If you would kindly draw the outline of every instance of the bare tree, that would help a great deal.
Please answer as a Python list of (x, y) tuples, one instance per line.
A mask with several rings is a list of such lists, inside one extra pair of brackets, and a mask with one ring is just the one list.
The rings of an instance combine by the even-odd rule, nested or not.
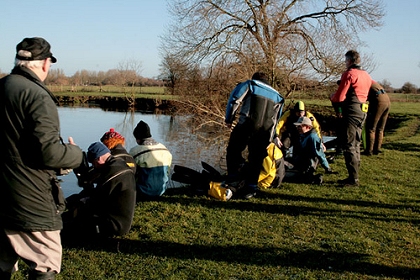
[[(182, 81), (186, 79), (188, 69), (189, 65), (180, 59), (168, 53), (164, 55), (162, 63), (160, 65), (160, 78), (164, 80), (168, 89), (169, 89), (171, 94), (175, 94), (177, 92), (181, 92), (185, 89), (178, 88), (183, 85)], [(185, 82), (184, 85), (185, 87)]]
[(47, 77), (45, 81), (46, 84), (51, 85), (57, 85), (61, 86), (68, 85), (69, 82), (62, 69), (50, 69)]
[(417, 89), (415, 85), (409, 82), (405, 82), (401, 89), (402, 93), (408, 94), (411, 93), (416, 93), (417, 91)]
[(77, 87), (83, 84), (82, 78), (81, 71), (78, 71), (72, 75), (70, 79), (72, 87), (72, 91), (77, 91)]
[[(257, 69), (270, 73), (272, 85), (290, 94), (293, 90), (293, 81), (298, 78), (304, 78), (321, 81), (337, 77), (343, 70), (343, 54), (349, 49), (356, 48), (361, 43), (358, 33), (381, 26), (384, 13), (382, 0), (265, 0), (170, 0), (169, 8), (173, 21), (162, 41), (163, 48), (170, 51), (173, 56), (189, 63), (201, 63), (212, 67), (225, 59), (252, 70)], [(244, 70), (244, 78), (249, 78), (250, 74)]]
[[(134, 91), (136, 83), (139, 81), (139, 77), (142, 70), (142, 62), (138, 60), (134, 59), (129, 59), (119, 63), (117, 69), (119, 73), (120, 77), (120, 81), (123, 87), (125, 96), (129, 103), (131, 108), (133, 108), (135, 104), (135, 91)], [(125, 87), (127, 85), (131, 87), (130, 94), (125, 93)]]
[(106, 79), (106, 73), (103, 71), (98, 71), (100, 72), (96, 73), (95, 78), (95, 84), (99, 86), (99, 91), (101, 92), (103, 91), (102, 86), (103, 86)]
[(189, 125), (193, 125), (195, 129), (199, 129), (204, 126), (224, 125), (224, 106), (230, 91), (237, 82), (235, 72), (241, 69), (235, 64), (230, 64), (226, 61), (222, 60), (211, 67), (200, 67), (197, 63), (187, 62), (172, 55), (167, 54), (161, 64), (161, 74), (160, 78), (166, 82), (166, 88), (173, 94), (180, 97), (172, 101), (178, 103), (177, 109), (179, 113), (185, 113), (194, 115), (195, 117)]
[(381, 82), (381, 84), (385, 91), (390, 93), (391, 92), (393, 91), (392, 85), (389, 80), (385, 79)]

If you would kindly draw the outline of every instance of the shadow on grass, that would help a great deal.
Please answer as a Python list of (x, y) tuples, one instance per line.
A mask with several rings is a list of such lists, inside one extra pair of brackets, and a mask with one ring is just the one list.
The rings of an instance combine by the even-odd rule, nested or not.
[(385, 132), (388, 133), (395, 133), (399, 128), (403, 126), (403, 124), (412, 118), (412, 117), (406, 115), (394, 114), (390, 114), (387, 120), (385, 128)]
[[(168, 203), (180, 203), (186, 205), (199, 205), (203, 207), (213, 208), (233, 209), (243, 211), (247, 211), (260, 212), (293, 216), (300, 216), (304, 215), (313, 216), (337, 216), (349, 218), (354, 218), (366, 220), (372, 220), (395, 222), (403, 222), (416, 224), (420, 224), (420, 219), (418, 215), (404, 216), (398, 211), (393, 215), (389, 211), (383, 212), (379, 209), (391, 210), (401, 210), (410, 208), (412, 212), (420, 213), (420, 205), (414, 201), (407, 201), (407, 204), (390, 204), (378, 203), (369, 201), (336, 199), (317, 197), (308, 197), (297, 195), (290, 195), (271, 193), (263, 191), (259, 193), (258, 198), (251, 200), (233, 200), (226, 202), (197, 197), (164, 196), (159, 199)], [(297, 205), (289, 205), (289, 201), (318, 203), (324, 207), (316, 207)], [(341, 208), (333, 206), (330, 204), (362, 207), (362, 209), (356, 211), (352, 210), (345, 210)], [(284, 204), (276, 202), (276, 204), (263, 203), (259, 203), (259, 199), (270, 200), (285, 200)]]
[[(197, 259), (251, 266), (294, 268), (318, 271), (323, 270), (333, 273), (354, 273), (381, 278), (417, 279), (420, 274), (420, 268), (416, 268), (373, 263), (376, 257), (361, 253), (337, 251), (327, 244), (321, 245), (320, 249), (303, 249), (288, 247), (286, 243), (275, 246), (234, 245), (230, 246), (191, 244), (184, 244), (167, 241), (153, 241), (149, 235), (139, 236), (137, 241), (123, 238), (89, 241), (84, 242), (64, 243), (63, 248), (74, 248), (91, 251), (129, 254), (143, 257), (172, 258), (187, 261), (193, 261)], [(403, 216), (400, 211), (395, 211), (395, 215), (388, 212), (382, 213), (380, 208), (387, 210), (399, 210), (407, 208), (418, 209), (418, 200), (407, 201), (407, 204), (388, 204), (357, 200), (351, 200), (295, 195), (280, 194), (268, 192), (261, 192), (257, 199), (247, 200), (233, 200), (224, 202), (195, 195), (194, 189), (184, 188), (169, 191), (166, 195), (159, 198), (161, 202), (170, 204), (177, 203), (189, 206), (199, 205), (203, 207), (213, 208), (234, 209), (244, 211), (262, 212), (295, 216), (336, 216), (369, 220), (371, 219), (418, 224), (420, 220), (415, 217), (419, 215)], [(334, 209), (335, 205), (350, 205), (361, 207), (359, 211), (352, 210)], [(310, 207), (302, 205), (288, 205), (290, 201), (306, 203), (319, 203), (320, 207)], [(276, 204), (269, 204), (271, 200), (276, 200)], [(134, 225), (133, 230), (137, 231)], [(282, 199), (285, 203), (281, 203)]]
[(383, 145), (384, 150), (385, 149), (392, 150), (397, 150), (407, 152), (420, 152), (420, 146), (419, 144), (411, 143), (403, 143), (391, 142), (393, 143), (388, 143)]
[(305, 250), (299, 251), (275, 247), (265, 247), (263, 248), (243, 245), (223, 246), (189, 245), (163, 241), (145, 241), (121, 239), (112, 239), (105, 243), (90, 243), (83, 247), (84, 250), (116, 252), (120, 252), (126, 254), (135, 254), (139, 256), (149, 257), (149, 256), (187, 260), (192, 260), (199, 259), (232, 263), (243, 265), (271, 266), (276, 267), (292, 267), (315, 270), (324, 270), (332, 272), (344, 272), (357, 273), (379, 277), (387, 277), (414, 278), (420, 276), (420, 269), (407, 267), (390, 266), (375, 264), (369, 262), (370, 255), (347, 252), (340, 252), (325, 250)]

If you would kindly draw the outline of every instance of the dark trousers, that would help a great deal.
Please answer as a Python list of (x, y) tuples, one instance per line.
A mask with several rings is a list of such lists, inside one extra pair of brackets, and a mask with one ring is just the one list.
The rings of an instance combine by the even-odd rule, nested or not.
[(363, 124), (367, 113), (362, 112), (360, 108), (360, 104), (355, 104), (352, 109), (351, 114), (344, 116), (344, 120), (346, 131), (344, 143), (343, 150), (346, 166), (349, 176), (349, 180), (359, 180), (360, 156), (360, 149), (362, 134), (362, 130)]
[[(258, 131), (254, 131), (251, 125), (247, 123), (236, 125), (231, 133), (227, 149), (226, 159), (228, 174), (228, 176), (239, 176), (246, 180), (247, 184), (253, 185), (257, 185), (259, 174), (261, 170), (263, 161), (267, 155), (267, 151), (266, 149), (269, 143), (269, 136), (270, 132), (262, 130)], [(248, 162), (245, 174), (241, 175), (241, 170), (244, 165), (245, 161), (241, 153), (248, 147)]]
[(292, 165), (293, 163), (295, 169), (303, 173), (307, 174), (311, 173), (312, 175), (316, 170), (317, 168), (319, 163), (319, 159), (315, 157), (311, 157), (305, 154), (302, 154), (292, 159)]
[(233, 177), (238, 176), (243, 166), (244, 166), (245, 160), (242, 155), (243, 151), (246, 149), (249, 139), (250, 135), (247, 130), (248, 130), (245, 124), (237, 124), (233, 129), (230, 136), (227, 148), (226, 160), (228, 176)]
[(346, 135), (346, 124), (343, 118), (337, 118), (336, 135), (337, 136), (336, 141), (336, 150), (337, 154), (341, 154), (343, 152), (346, 141), (347, 136)]

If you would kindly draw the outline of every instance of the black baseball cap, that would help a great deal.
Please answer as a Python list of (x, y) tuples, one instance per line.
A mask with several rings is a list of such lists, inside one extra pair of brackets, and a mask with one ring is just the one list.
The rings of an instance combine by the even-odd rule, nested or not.
[[(47, 58), (51, 58), (51, 63), (56, 63), (57, 59), (53, 55), (50, 50), (50, 45), (45, 39), (38, 37), (34, 37), (32, 38), (26, 38), (21, 41), (16, 47), (16, 58), (20, 60), (32, 61), (33, 60), (43, 60)], [(30, 52), (29, 56), (18, 52), (22, 50)]]

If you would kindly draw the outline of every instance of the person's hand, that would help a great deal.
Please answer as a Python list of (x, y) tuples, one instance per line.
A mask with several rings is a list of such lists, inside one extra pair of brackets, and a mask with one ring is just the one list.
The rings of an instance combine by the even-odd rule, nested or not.
[(324, 152), (326, 152), (326, 148), (324, 144), (325, 143), (321, 143), (323, 151)]
[(280, 139), (278, 138), (280, 137), (275, 137), (273, 141), (275, 145), (279, 148), (281, 148), (283, 145)]
[(68, 137), (68, 140), (69, 144), (74, 145), (76, 145), (72, 137)]

